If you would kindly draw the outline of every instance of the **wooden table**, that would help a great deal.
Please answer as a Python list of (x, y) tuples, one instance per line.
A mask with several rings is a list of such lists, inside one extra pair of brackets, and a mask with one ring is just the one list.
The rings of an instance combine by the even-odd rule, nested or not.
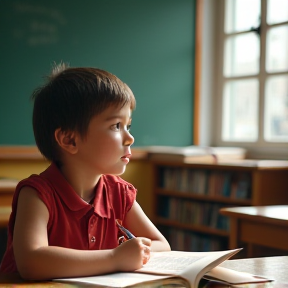
[[(253, 284), (237, 285), (232, 287), (239, 288), (288, 288), (288, 275), (287, 271), (288, 263), (288, 256), (280, 256), (278, 257), (272, 257), (254, 258), (246, 259), (228, 260), (221, 264), (221, 266), (239, 271), (251, 273), (257, 275), (261, 275), (273, 278), (276, 281), (260, 284)], [(6, 275), (0, 274), (0, 287), (11, 288), (36, 288), (40, 287), (47, 288), (77, 288), (84, 287), (86, 286), (60, 283), (50, 281), (42, 282), (32, 282), (24, 281), (17, 275)], [(229, 287), (229, 285), (220, 284), (216, 284), (211, 282), (207, 282), (202, 280), (199, 287), (208, 288), (220, 288)]]
[(266, 276), (266, 277), (275, 279), (275, 281), (266, 283), (258, 284), (247, 284), (231, 286), (230, 285), (218, 284), (214, 282), (210, 282), (205, 284), (204, 288), (229, 288), (233, 287), (238, 288), (288, 288), (288, 275), (287, 271), (288, 263), (288, 256), (275, 256), (277, 257), (272, 257), (250, 258), (245, 259), (229, 260), (224, 262), (219, 266), (221, 266), (243, 272), (247, 272), (252, 274)]
[(244, 207), (224, 208), (220, 209), (220, 213), (229, 217), (230, 219), (230, 229), (229, 248), (232, 249), (241, 247), (241, 242), (248, 243), (247, 256), (249, 257), (253, 257), (253, 248), (255, 244), (277, 249), (288, 251), (288, 205), (273, 205), (269, 206), (254, 206)]

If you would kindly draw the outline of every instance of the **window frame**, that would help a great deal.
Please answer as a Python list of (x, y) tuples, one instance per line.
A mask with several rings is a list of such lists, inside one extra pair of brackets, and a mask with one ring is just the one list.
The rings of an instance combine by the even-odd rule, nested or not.
[[(259, 112), (258, 117), (259, 129), (258, 140), (255, 142), (248, 142), (224, 141), (221, 139), (222, 119), (222, 97), (225, 79), (223, 72), (224, 61), (223, 56), (225, 35), (224, 28), (225, 12), (224, 14), (225, 0), (209, 1), (211, 0), (198, 0), (197, 3), (202, 9), (198, 12), (202, 13), (201, 36), (201, 64), (201, 83), (199, 107), (200, 112), (199, 121), (199, 140), (198, 145), (205, 146), (242, 147), (247, 149), (247, 157), (258, 159), (288, 159), (288, 143), (272, 142), (268, 142), (264, 140), (264, 132), (263, 128), (264, 120), (264, 93), (265, 79), (271, 75), (287, 75), (287, 72), (269, 73), (265, 71), (266, 39), (266, 33), (261, 33), (260, 44), (260, 74), (242, 77), (229, 77), (229, 79), (246, 79), (258, 77), (259, 81)], [(267, 0), (261, 0), (261, 29), (266, 31), (269, 26), (266, 22), (266, 10)], [(270, 25), (277, 27), (280, 24)]]

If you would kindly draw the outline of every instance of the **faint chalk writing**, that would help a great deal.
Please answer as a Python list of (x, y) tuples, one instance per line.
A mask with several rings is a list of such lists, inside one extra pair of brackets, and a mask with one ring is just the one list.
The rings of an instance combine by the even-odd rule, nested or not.
[(61, 12), (55, 9), (42, 6), (29, 4), (25, 3), (17, 2), (19, 3), (15, 3), (14, 8), (15, 6), (15, 10), (21, 13), (41, 15), (43, 16), (47, 16), (55, 20), (60, 24), (64, 25), (66, 24), (66, 20), (64, 16), (63, 16)]
[(20, 41), (24, 41), (28, 46), (52, 45), (58, 43), (60, 40), (60, 31), (62, 26), (66, 25), (67, 21), (62, 13), (56, 9), (35, 4), (35, 5), (24, 3), (16, 2), (14, 5), (14, 11), (19, 23), (14, 29), (13, 34), (15, 39)]

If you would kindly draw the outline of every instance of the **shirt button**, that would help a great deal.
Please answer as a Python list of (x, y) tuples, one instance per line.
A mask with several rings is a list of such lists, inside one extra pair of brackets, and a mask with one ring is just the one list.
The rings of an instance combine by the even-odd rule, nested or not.
[(92, 236), (90, 241), (91, 241), (93, 244), (96, 240), (95, 236)]

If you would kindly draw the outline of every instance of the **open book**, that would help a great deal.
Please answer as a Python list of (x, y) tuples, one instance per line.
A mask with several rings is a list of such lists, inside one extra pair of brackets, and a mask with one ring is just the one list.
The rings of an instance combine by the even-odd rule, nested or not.
[(178, 251), (160, 252), (152, 253), (149, 261), (141, 269), (128, 273), (115, 273), (89, 277), (54, 279), (59, 282), (59, 281), (87, 284), (91, 287), (148, 287), (175, 286), (193, 288), (198, 287), (199, 282), (203, 276), (210, 280), (215, 280), (225, 282), (232, 284), (266, 282), (271, 281), (269, 279), (242, 272), (240, 272), (217, 266), (221, 263), (235, 254), (242, 249), (236, 249), (234, 250), (206, 252), (186, 252)]

